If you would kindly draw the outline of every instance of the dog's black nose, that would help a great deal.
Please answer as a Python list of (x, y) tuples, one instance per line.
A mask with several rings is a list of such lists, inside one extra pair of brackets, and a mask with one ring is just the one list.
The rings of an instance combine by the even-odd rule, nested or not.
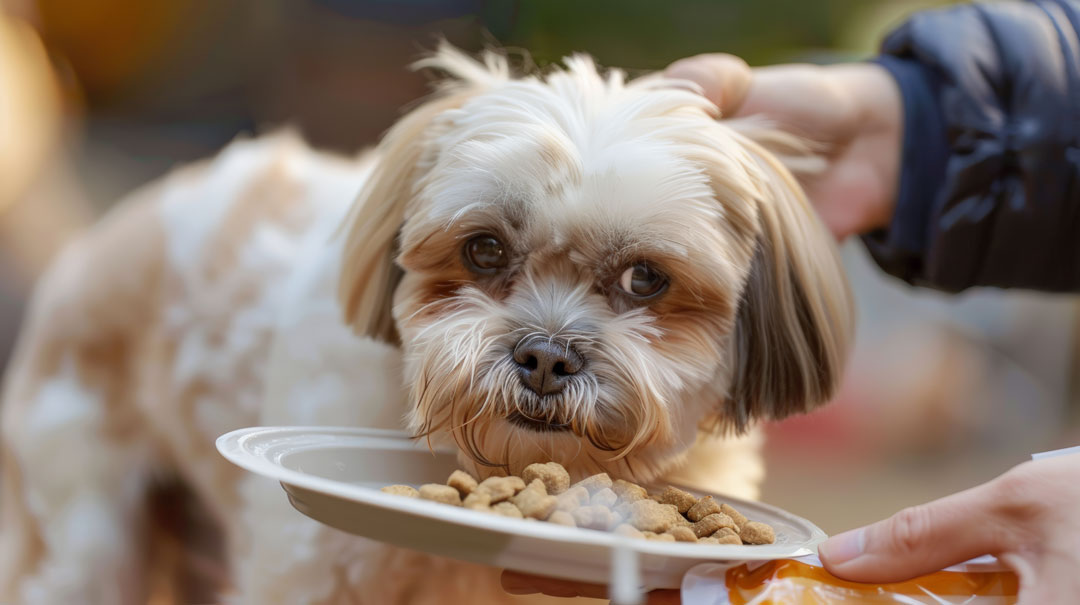
[(527, 387), (540, 396), (560, 393), (573, 375), (580, 371), (584, 364), (584, 359), (570, 344), (563, 340), (534, 336), (520, 340), (514, 349), (513, 358), (518, 366), (521, 379)]

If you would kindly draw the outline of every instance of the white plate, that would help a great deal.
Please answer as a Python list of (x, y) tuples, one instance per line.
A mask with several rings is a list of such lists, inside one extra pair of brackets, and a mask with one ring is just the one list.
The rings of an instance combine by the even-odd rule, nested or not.
[(718, 495), (718, 499), (729, 502), (751, 519), (767, 523), (775, 528), (777, 539), (774, 545), (744, 546), (656, 542), (629, 538), (604, 532), (501, 517), (456, 507), (381, 493), (378, 488), (390, 484), (442, 483), (457, 466), (453, 453), (431, 451), (401, 432), (384, 430), (317, 427), (254, 427), (231, 432), (217, 439), (217, 449), (235, 465), (281, 482), (294, 508), (316, 520), (347, 532), (403, 547), (477, 563), (548, 576), (604, 584), (611, 578), (613, 556), (636, 561), (644, 588), (677, 588), (688, 568), (703, 562), (765, 560), (807, 555), (828, 536), (811, 522), (772, 506)]

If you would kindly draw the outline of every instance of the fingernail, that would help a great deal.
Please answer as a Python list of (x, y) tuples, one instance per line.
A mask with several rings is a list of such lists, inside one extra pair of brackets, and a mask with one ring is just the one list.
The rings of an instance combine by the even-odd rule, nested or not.
[(859, 557), (865, 550), (865, 534), (864, 527), (839, 534), (827, 540), (818, 547), (819, 557), (833, 566), (845, 563)]

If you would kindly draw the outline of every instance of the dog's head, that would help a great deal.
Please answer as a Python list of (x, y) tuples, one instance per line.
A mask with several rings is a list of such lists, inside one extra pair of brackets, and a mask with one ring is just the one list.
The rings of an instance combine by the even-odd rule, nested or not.
[(600, 74), (589, 59), (576, 56), (545, 76), (511, 78), (505, 60), (489, 53), (483, 65), (445, 47), (426, 63), (453, 75), (441, 94), (402, 119), (381, 142), (379, 164), (349, 218), (341, 295), (347, 318), (360, 332), (401, 343), (412, 404), (407, 423), (420, 435), (451, 438), (477, 464), (503, 466), (513, 473), (535, 461), (556, 460), (586, 471), (606, 470), (645, 479), (690, 445), (701, 427), (745, 428), (755, 418), (781, 418), (825, 402), (839, 380), (852, 326), (851, 300), (834, 245), (789, 172), (759, 141), (794, 143), (773, 132), (756, 136), (717, 119), (717, 108), (686, 85), (650, 78), (627, 82), (619, 71)]

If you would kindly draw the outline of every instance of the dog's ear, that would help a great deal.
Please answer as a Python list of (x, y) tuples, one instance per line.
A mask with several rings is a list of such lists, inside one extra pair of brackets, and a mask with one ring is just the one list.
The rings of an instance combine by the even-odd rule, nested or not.
[[(740, 136), (760, 173), (755, 186), (759, 229), (753, 260), (737, 314), (732, 354), (733, 372), (724, 407), (725, 418), (740, 430), (753, 418), (777, 419), (812, 409), (830, 398), (840, 382), (853, 331), (853, 301), (834, 240), (808, 202), (799, 184), (778, 157), (761, 144)], [(793, 139), (788, 149), (796, 159), (799, 146)], [(761, 141), (772, 150), (784, 140)]]
[(362, 334), (393, 343), (398, 340), (392, 315), (393, 292), (403, 273), (395, 263), (398, 231), (410, 211), (410, 204), (415, 198), (420, 180), (435, 159), (431, 141), (439, 129), (438, 120), (446, 111), (459, 107), (477, 92), (509, 77), (505, 62), (491, 53), (484, 55), (485, 64), (480, 63), (444, 43), (434, 55), (414, 64), (416, 68), (433, 67), (452, 76), (440, 84), (441, 94), (413, 110), (394, 125), (386, 134), (375, 151), (376, 165), (364, 185), (343, 227), (344, 255), (338, 293), (346, 322)]

